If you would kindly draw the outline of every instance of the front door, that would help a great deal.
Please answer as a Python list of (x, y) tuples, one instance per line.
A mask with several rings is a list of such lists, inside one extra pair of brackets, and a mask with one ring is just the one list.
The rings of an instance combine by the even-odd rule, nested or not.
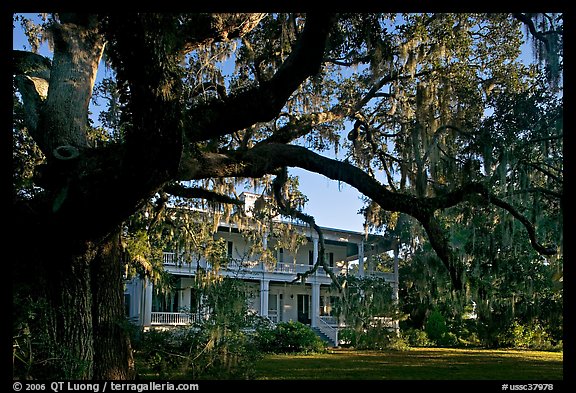
[(297, 294), (297, 305), (298, 321), (305, 324), (309, 325), (311, 324), (310, 313), (310, 295), (304, 294)]

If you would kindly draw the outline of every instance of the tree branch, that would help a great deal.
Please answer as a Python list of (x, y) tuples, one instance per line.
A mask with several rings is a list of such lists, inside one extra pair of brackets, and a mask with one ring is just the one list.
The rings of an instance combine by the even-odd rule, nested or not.
[(451, 207), (468, 200), (473, 195), (479, 195), (486, 201), (507, 210), (524, 225), (530, 236), (532, 245), (537, 251), (546, 255), (555, 252), (553, 248), (541, 246), (536, 240), (533, 225), (510, 206), (490, 193), (486, 186), (480, 183), (468, 183), (458, 189), (440, 196), (421, 198), (408, 194), (393, 192), (360, 169), (348, 163), (324, 157), (300, 146), (277, 144), (264, 144), (241, 153), (227, 155), (221, 154), (213, 154), (207, 155), (201, 165), (190, 165), (198, 168), (194, 174), (199, 178), (216, 176), (233, 177), (261, 177), (267, 174), (277, 174), (285, 167), (297, 167), (326, 176), (330, 179), (347, 183), (375, 202), (384, 210), (405, 213), (417, 219), (423, 226), (435, 251), (448, 270), (455, 288), (461, 288), (462, 273), (446, 235), (433, 214), (437, 211)]
[(25, 75), (43, 79), (47, 81), (50, 79), (50, 73), (52, 65), (51, 60), (43, 56), (30, 52), (18, 50), (12, 50), (12, 71), (13, 75)]
[(325, 255), (325, 245), (323, 233), (320, 227), (316, 224), (315, 220), (312, 216), (305, 214), (289, 205), (285, 200), (282, 191), (282, 189), (288, 178), (286, 166), (284, 167), (272, 182), (273, 193), (279, 209), (282, 214), (299, 219), (308, 224), (311, 228), (315, 230), (319, 238), (319, 251), (318, 258), (311, 269), (303, 273), (297, 273), (297, 277), (293, 280), (296, 282), (304, 279), (317, 271), (318, 267), (322, 266), (324, 270), (330, 277), (335, 285), (341, 290), (341, 286), (336, 276), (330, 267), (326, 266)]
[(181, 32), (184, 37), (185, 44), (183, 50), (185, 54), (201, 46), (209, 45), (215, 42), (220, 42), (229, 41), (243, 36), (256, 27), (267, 14), (263, 13), (194, 13), (181, 15), (181, 24), (182, 28)]
[(494, 196), (490, 196), (490, 202), (508, 211), (514, 217), (522, 223), (526, 230), (528, 234), (532, 247), (539, 253), (543, 255), (555, 255), (557, 252), (555, 247), (549, 246), (544, 246), (539, 243), (536, 238), (536, 234), (534, 226), (530, 221), (516, 210), (513, 206), (506, 202)]
[(171, 183), (163, 186), (163, 191), (172, 195), (185, 198), (195, 198), (204, 199), (213, 202), (219, 203), (232, 204), (241, 206), (245, 204), (243, 201), (199, 187), (186, 187), (180, 184), (176, 183)]
[(537, 31), (537, 30), (531, 18), (526, 15), (522, 13), (513, 13), (512, 15), (527, 26), (531, 34), (538, 40), (542, 42), (545, 46), (547, 52), (550, 52), (551, 49), (549, 40), (547, 36), (541, 32)]
[(275, 74), (269, 81), (262, 82), (260, 86), (231, 96), (224, 100), (218, 100), (209, 102), (191, 109), (188, 115), (189, 123), (186, 127), (187, 132), (186, 136), (189, 142), (205, 141), (246, 128), (258, 122), (264, 122), (272, 120), (280, 111), (289, 97), (307, 78), (316, 74), (320, 69), (327, 37), (334, 15), (324, 13), (320, 14), (310, 13), (307, 17), (306, 25), (294, 49)]

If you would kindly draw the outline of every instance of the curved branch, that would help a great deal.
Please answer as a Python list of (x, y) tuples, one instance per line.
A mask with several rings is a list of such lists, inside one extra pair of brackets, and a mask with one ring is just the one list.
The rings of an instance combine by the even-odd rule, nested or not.
[(202, 188), (198, 187), (186, 187), (180, 184), (175, 183), (171, 183), (164, 186), (162, 190), (171, 195), (186, 198), (198, 198), (207, 200), (211, 202), (231, 204), (242, 206), (244, 202), (237, 199)]
[(553, 248), (541, 246), (536, 240), (534, 228), (528, 220), (503, 201), (490, 194), (486, 186), (480, 183), (469, 183), (454, 191), (435, 197), (418, 198), (413, 195), (393, 192), (363, 171), (349, 163), (324, 157), (300, 146), (277, 144), (265, 144), (235, 155), (213, 154), (207, 155), (194, 173), (197, 179), (217, 175), (227, 177), (261, 177), (266, 174), (276, 174), (284, 167), (297, 167), (321, 174), (333, 180), (344, 182), (350, 185), (379, 205), (384, 210), (408, 214), (418, 220), (426, 231), (432, 246), (450, 273), (453, 284), (456, 289), (461, 288), (462, 272), (448, 239), (440, 224), (434, 216), (435, 212), (451, 207), (468, 200), (474, 195), (479, 195), (486, 201), (507, 210), (524, 225), (530, 236), (532, 245), (538, 252), (548, 255), (553, 252)]
[(522, 223), (528, 233), (532, 247), (539, 253), (543, 255), (553, 255), (557, 253), (554, 247), (541, 245), (537, 240), (534, 225), (511, 205), (491, 193), (486, 186), (480, 183), (474, 182), (465, 185), (458, 189), (441, 196), (428, 199), (435, 210), (438, 210), (454, 206), (468, 199), (473, 195), (478, 195), (482, 197), (484, 201), (493, 204), (506, 210)]
[(547, 52), (550, 52), (551, 48), (550, 46), (550, 42), (548, 38), (544, 33), (537, 30), (531, 18), (523, 13), (513, 13), (512, 15), (517, 19), (526, 25), (534, 38), (542, 42), (545, 47)]
[(48, 81), (40, 78), (31, 77), (26, 75), (16, 75), (14, 79), (16, 87), (20, 93), (22, 100), (25, 113), (24, 120), (28, 131), (34, 140), (41, 140), (41, 134), (38, 130), (43, 103), (46, 97), (48, 89)]
[(282, 188), (288, 179), (286, 167), (283, 167), (280, 172), (275, 178), (272, 183), (273, 193), (279, 209), (282, 214), (296, 218), (306, 222), (309, 226), (315, 230), (319, 238), (319, 253), (318, 258), (314, 263), (313, 268), (303, 273), (297, 273), (297, 277), (293, 280), (295, 281), (303, 280), (310, 275), (315, 273), (320, 265), (323, 267), (324, 271), (328, 274), (335, 285), (336, 285), (340, 291), (342, 287), (333, 271), (326, 265), (325, 256), (325, 245), (323, 233), (321, 229), (316, 223), (314, 218), (290, 206), (284, 199), (282, 192)]
[(539, 253), (543, 255), (555, 255), (557, 252), (555, 247), (548, 246), (548, 247), (542, 245), (538, 242), (536, 238), (536, 234), (534, 226), (529, 220), (517, 211), (513, 206), (506, 202), (494, 196), (490, 196), (490, 202), (508, 211), (509, 213), (523, 224), (528, 234), (532, 247)]
[(47, 81), (50, 79), (50, 74), (52, 65), (51, 60), (41, 55), (30, 52), (18, 50), (12, 50), (12, 71), (13, 75), (25, 75), (43, 79)]
[(305, 27), (294, 49), (275, 74), (269, 81), (262, 82), (259, 87), (231, 96), (224, 100), (212, 101), (191, 109), (188, 116), (191, 121), (186, 127), (187, 131), (186, 137), (190, 142), (204, 141), (228, 134), (248, 127), (258, 122), (263, 122), (271, 120), (278, 114), (291, 94), (309, 77), (315, 75), (321, 67), (326, 41), (333, 18), (332, 14), (323, 13), (319, 14), (308, 13)]
[(21, 95), (24, 106), (25, 114), (25, 120), (28, 131), (35, 140), (39, 140), (38, 127), (42, 105), (47, 95), (52, 64), (49, 58), (30, 52), (17, 50), (12, 50), (12, 72), (15, 78), (15, 83), (17, 88)]

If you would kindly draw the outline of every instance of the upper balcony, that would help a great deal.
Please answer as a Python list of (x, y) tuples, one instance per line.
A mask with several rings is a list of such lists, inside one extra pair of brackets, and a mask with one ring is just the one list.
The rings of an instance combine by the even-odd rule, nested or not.
[[(258, 261), (240, 261), (232, 259), (225, 266), (221, 266), (219, 270), (220, 275), (233, 277), (251, 279), (260, 279), (265, 278), (274, 280), (290, 282), (294, 280), (298, 274), (302, 274), (310, 270), (313, 265), (294, 262), (277, 262), (273, 265)], [(202, 258), (197, 263), (183, 260), (175, 252), (163, 252), (163, 259), (164, 266), (167, 271), (174, 274), (195, 274), (197, 268), (201, 268), (208, 271), (214, 270), (210, 263)], [(358, 269), (354, 267), (354, 263), (344, 262), (337, 262), (334, 267), (329, 267), (335, 275), (358, 275)], [(319, 267), (314, 274), (308, 277), (316, 280), (323, 284), (330, 284), (331, 280), (329, 274)], [(395, 278), (394, 273), (370, 271), (365, 271), (363, 275), (367, 276), (383, 278), (388, 282), (395, 282)]]

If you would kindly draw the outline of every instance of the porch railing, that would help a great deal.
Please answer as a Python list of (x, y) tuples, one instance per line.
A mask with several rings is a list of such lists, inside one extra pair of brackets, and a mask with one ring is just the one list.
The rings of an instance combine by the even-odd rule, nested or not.
[(177, 261), (176, 254), (173, 252), (163, 252), (163, 264), (169, 266), (173, 266), (177, 265)]
[[(289, 262), (279, 262), (272, 266), (267, 266), (258, 261), (248, 261), (240, 262), (232, 260), (227, 264), (226, 269), (234, 271), (238, 270), (249, 271), (256, 271), (279, 272), (295, 274), (298, 273), (303, 273), (311, 269), (312, 265)], [(180, 258), (175, 252), (163, 252), (163, 264), (166, 266), (179, 266), (187, 263)], [(346, 273), (348, 269), (341, 267), (336, 267), (332, 267), (334, 274)], [(200, 262), (200, 266), (206, 269), (210, 269), (210, 264), (203, 260)], [(320, 274), (324, 274), (323, 268), (318, 269)]]
[(172, 312), (151, 312), (151, 325), (186, 325), (192, 323), (193, 321), (191, 314), (186, 313)]

